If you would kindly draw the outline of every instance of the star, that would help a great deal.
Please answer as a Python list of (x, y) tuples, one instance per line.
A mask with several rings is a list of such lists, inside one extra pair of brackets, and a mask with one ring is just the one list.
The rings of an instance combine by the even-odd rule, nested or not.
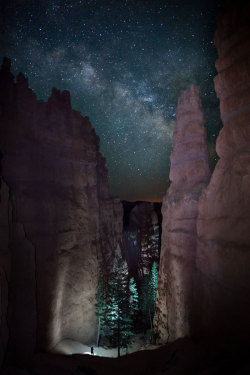
[(34, 0), (13, 0), (12, 2), (4, 1), (1, 11), (3, 30), (1, 34), (1, 55), (11, 57), (14, 74), (23, 71), (29, 78), (30, 86), (40, 98), (47, 100), (53, 86), (63, 90), (70, 90), (73, 108), (88, 116), (100, 138), (100, 148), (107, 161), (111, 195), (130, 200), (160, 199), (167, 188), (175, 113), (178, 97), (182, 91), (192, 83), (200, 85), (201, 98), (208, 120), (206, 124), (209, 144), (214, 144), (221, 126), (218, 101), (213, 88), (213, 79), (216, 74), (215, 66), (216, 52), (213, 40), (216, 24), (216, 17), (220, 4), (215, 5), (211, 0), (197, 2), (193, 0), (189, 1), (151, 0), (137, 2), (130, 0), (65, 0), (43, 1), (38, 3)]

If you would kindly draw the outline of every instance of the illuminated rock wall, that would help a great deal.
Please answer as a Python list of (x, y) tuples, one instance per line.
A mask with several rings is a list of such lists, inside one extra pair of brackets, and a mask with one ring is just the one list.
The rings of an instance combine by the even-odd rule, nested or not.
[[(174, 136), (174, 150), (171, 157), (171, 171), (170, 176), (172, 183), (165, 197), (163, 207), (162, 245), (158, 289), (157, 310), (155, 320), (156, 333), (162, 341), (173, 340), (179, 337), (190, 335), (212, 340), (213, 345), (235, 344), (239, 346), (249, 344), (250, 328), (250, 153), (250, 6), (240, 1), (227, 6), (219, 16), (215, 39), (218, 55), (216, 66), (218, 73), (214, 80), (216, 93), (220, 100), (220, 108), (223, 127), (217, 140), (216, 148), (219, 159), (207, 188), (205, 186), (209, 178), (208, 168), (204, 158), (199, 159), (204, 150), (205, 134), (200, 145), (193, 143), (198, 133), (192, 125), (191, 119), (195, 112), (192, 107), (195, 102), (194, 88), (184, 93), (178, 105), (176, 130)], [(185, 125), (188, 125), (190, 143), (186, 142)], [(185, 115), (185, 108), (189, 110)], [(185, 105), (186, 97), (188, 106)]]
[(190, 320), (193, 286), (193, 277), (195, 268), (196, 240), (196, 222), (198, 211), (198, 202), (202, 190), (209, 180), (210, 174), (208, 163), (208, 154), (206, 142), (206, 132), (204, 126), (204, 117), (199, 96), (199, 87), (193, 86), (183, 92), (179, 99), (177, 109), (177, 119), (173, 139), (173, 151), (171, 155), (171, 163), (170, 176), (171, 184), (163, 200), (162, 213), (163, 217), (162, 230), (162, 240), (155, 319), (154, 324), (158, 340), (163, 342), (172, 341), (190, 334)]
[(234, 340), (240, 336), (249, 340), (250, 330), (250, 189), (250, 41), (250, 6), (244, 5), (241, 9), (241, 5), (238, 1), (233, 8), (228, 8), (220, 15), (215, 36), (215, 43), (218, 53), (218, 59), (216, 63), (218, 74), (214, 80), (216, 92), (220, 100), (220, 108), (223, 127), (217, 140), (216, 149), (220, 159), (214, 171), (209, 185), (202, 195), (199, 205), (197, 260), (198, 275), (197, 286), (200, 286), (196, 296), (196, 308), (201, 307), (197, 311), (196, 322), (200, 320), (202, 330), (206, 330), (207, 334), (217, 335), (226, 340)]
[(87, 117), (83, 118), (80, 113), (71, 109), (69, 92), (53, 89), (52, 94), (47, 103), (37, 99), (33, 91), (28, 88), (28, 80), (22, 74), (18, 75), (16, 84), (10, 70), (10, 61), (5, 59), (0, 75), (1, 99), (0, 150), (2, 154), (2, 175), (9, 190), (13, 209), (13, 224), (9, 225), (10, 235), (10, 243), (8, 247), (10, 260), (9, 273), (9, 317), (9, 355), (12, 359), (23, 360), (25, 356), (20, 352), (21, 342), (28, 355), (36, 346), (41, 349), (50, 348), (63, 338), (69, 338), (88, 343), (94, 342), (96, 333), (95, 316), (95, 296), (98, 277), (101, 267), (104, 274), (112, 267), (113, 254), (122, 234), (122, 207), (119, 201), (110, 199), (108, 194), (107, 171), (105, 167), (105, 161), (98, 150), (99, 140)]

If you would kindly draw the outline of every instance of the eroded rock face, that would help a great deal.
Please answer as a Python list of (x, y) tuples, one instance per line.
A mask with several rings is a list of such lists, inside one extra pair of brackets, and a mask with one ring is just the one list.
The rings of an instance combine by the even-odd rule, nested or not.
[(208, 183), (210, 176), (208, 164), (208, 154), (206, 142), (206, 132), (204, 126), (204, 117), (200, 99), (198, 87), (192, 85), (189, 89), (183, 92), (178, 102), (177, 117), (173, 139), (173, 151), (171, 155), (171, 164), (170, 173), (171, 185), (164, 197), (162, 211), (163, 218), (162, 229), (162, 240), (155, 319), (154, 324), (159, 341), (165, 342), (170, 341), (186, 336), (190, 333), (190, 308), (192, 300), (193, 275), (195, 267), (196, 241), (196, 223), (198, 211), (198, 201), (202, 190)]
[(127, 261), (130, 275), (134, 277), (139, 284), (144, 276), (150, 273), (154, 260), (159, 264), (160, 246), (160, 242), (161, 216), (158, 211), (160, 210), (160, 203), (145, 202), (138, 202), (134, 203), (128, 202), (123, 202), (125, 215), (124, 222), (122, 250), (124, 257)]
[(9, 219), (11, 215), (11, 205), (9, 197), (9, 189), (5, 183), (1, 178), (0, 183), (0, 239), (1, 237), (0, 246), (0, 257), (1, 261), (0, 266), (0, 364), (2, 363), (5, 352), (7, 346), (8, 338), (7, 320), (8, 298), (8, 284), (10, 277), (10, 263), (9, 240)]
[(137, 232), (137, 239), (140, 250), (140, 265), (139, 263), (140, 274), (143, 275), (149, 274), (152, 267), (154, 261), (159, 262), (160, 249), (159, 230), (160, 223), (158, 218), (157, 213), (154, 208), (154, 204), (149, 202), (141, 202), (135, 206), (132, 210), (130, 214), (129, 223), (131, 230)]
[[(83, 118), (80, 113), (71, 109), (69, 92), (53, 89), (52, 94), (47, 103), (37, 99), (34, 93), (28, 86), (28, 80), (21, 72), (17, 77), (16, 84), (10, 70), (10, 61), (5, 59), (0, 75), (1, 87), (1, 109), (0, 150), (3, 154), (2, 163), (2, 175), (11, 193), (11, 202), (13, 209), (13, 225), (8, 248), (11, 260), (10, 269), (10, 280), (11, 290), (9, 306), (10, 311), (9, 320), (9, 345), (10, 357), (24, 359), (19, 354), (21, 340), (27, 347), (27, 351), (32, 351), (36, 344), (39, 349), (48, 349), (64, 338), (70, 338), (87, 343), (95, 340), (96, 331), (95, 312), (95, 294), (100, 267), (105, 274), (112, 266), (113, 254), (122, 234), (122, 207), (119, 200), (110, 199), (108, 193), (107, 172), (104, 159), (99, 152), (99, 140), (87, 117)], [(25, 329), (30, 337), (25, 340), (22, 336)], [(37, 331), (35, 326), (37, 320)]]
[(237, 1), (235, 8), (227, 8), (219, 18), (214, 41), (218, 51), (218, 59), (216, 63), (218, 74), (215, 79), (215, 89), (220, 101), (220, 107), (223, 126), (217, 141), (216, 149), (220, 159), (215, 169), (208, 187), (204, 192), (199, 203), (197, 261), (197, 266), (200, 277), (196, 283), (201, 286), (197, 296), (200, 309), (197, 313), (197, 319), (203, 318), (200, 322), (199, 328), (210, 334), (223, 337), (227, 340), (234, 339), (239, 336), (248, 338), (250, 333), (250, 201), (250, 47), (249, 43), (250, 35), (250, 6), (245, 5), (242, 9)]

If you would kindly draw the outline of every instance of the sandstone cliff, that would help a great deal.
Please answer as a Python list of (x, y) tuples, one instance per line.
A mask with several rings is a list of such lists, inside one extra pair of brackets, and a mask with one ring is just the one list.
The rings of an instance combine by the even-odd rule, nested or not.
[(160, 237), (161, 221), (156, 210), (161, 207), (158, 202), (156, 208), (154, 203), (148, 202), (140, 202), (134, 203), (134, 207), (130, 207), (131, 203), (123, 202), (125, 214), (123, 236), (123, 254), (128, 264), (130, 275), (134, 277), (139, 284), (143, 276), (149, 274), (154, 261), (159, 262), (160, 246)]
[(195, 300), (199, 302), (197, 316), (201, 329), (209, 334), (216, 335), (227, 340), (233, 340), (240, 336), (248, 339), (250, 332), (250, 202), (250, 48), (249, 44), (250, 34), (250, 9), (249, 4), (242, 7), (238, 2), (232, 8), (228, 8), (220, 15), (215, 36), (215, 42), (218, 52), (218, 59), (216, 63), (218, 74), (214, 80), (216, 92), (220, 100), (220, 108), (223, 127), (217, 140), (216, 149), (220, 159), (215, 169), (208, 187), (202, 195), (199, 205), (198, 226), (197, 266), (200, 278), (196, 281), (200, 288)]
[(0, 364), (2, 363), (4, 355), (8, 340), (7, 318), (8, 302), (8, 286), (10, 275), (10, 263), (9, 240), (9, 230), (10, 232), (9, 224), (11, 217), (12, 209), (9, 197), (9, 189), (5, 183), (1, 178), (0, 183), (0, 240), (0, 252), (1, 256), (0, 269)]
[(159, 262), (160, 249), (159, 230), (160, 225), (157, 213), (154, 208), (154, 204), (149, 202), (141, 202), (135, 206), (132, 210), (130, 214), (129, 223), (130, 228), (137, 231), (137, 240), (139, 245), (140, 251), (140, 263), (139, 267), (141, 275), (145, 275), (149, 273), (154, 261)]
[[(1, 273), (6, 285), (3, 291), (1, 286), (1, 308), (5, 320), (7, 294), (9, 289), (8, 321), (9, 331), (9, 355), (12, 359), (23, 360), (31, 354), (35, 347), (42, 349), (50, 348), (63, 338), (70, 338), (84, 342), (93, 342), (96, 332), (94, 308), (96, 287), (100, 268), (104, 274), (111, 268), (115, 249), (120, 239), (122, 231), (122, 207), (119, 200), (110, 199), (108, 193), (107, 172), (104, 159), (99, 152), (99, 140), (87, 117), (83, 118), (79, 112), (72, 110), (69, 92), (54, 89), (47, 103), (37, 99), (36, 95), (28, 86), (28, 80), (21, 72), (17, 77), (16, 84), (10, 70), (10, 61), (5, 58), (0, 74), (1, 98), (0, 150), (2, 154), (2, 174), (4, 181), (1, 192), (6, 195), (9, 188), (13, 214), (11, 220), (6, 218), (8, 197), (4, 201), (6, 214), (1, 210), (1, 228), (5, 226), (10, 238), (1, 247), (1, 258), (8, 259), (5, 274)], [(6, 338), (0, 344), (6, 347)], [(0, 329), (6, 331), (6, 326)]]
[(206, 132), (204, 126), (204, 117), (200, 99), (198, 87), (192, 85), (189, 89), (183, 92), (178, 102), (177, 111), (177, 119), (173, 139), (173, 151), (171, 155), (171, 161), (170, 176), (171, 184), (163, 200), (162, 213), (163, 217), (162, 230), (162, 240), (156, 308), (154, 325), (159, 341), (165, 342), (170, 341), (189, 335), (190, 331), (190, 308), (192, 301), (193, 275), (195, 267), (196, 235), (196, 222), (198, 211), (198, 201), (202, 190), (209, 180), (210, 174), (208, 163), (208, 154), (206, 142)]

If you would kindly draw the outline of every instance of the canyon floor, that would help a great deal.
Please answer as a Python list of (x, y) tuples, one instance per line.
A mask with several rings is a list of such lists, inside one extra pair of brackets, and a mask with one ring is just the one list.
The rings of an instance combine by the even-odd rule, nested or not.
[[(122, 375), (158, 375), (162, 374), (171, 375), (226, 375), (230, 374), (235, 375), (250, 375), (250, 365), (249, 348), (237, 346), (230, 349), (224, 347), (215, 349), (212, 343), (195, 342), (187, 339), (181, 339), (153, 350), (142, 350), (116, 358), (109, 358), (95, 355), (85, 354), (74, 354), (70, 355), (50, 353), (37, 353), (30, 362), (28, 366), (24, 369), (11, 366), (5, 366), (1, 375), (109, 375), (113, 375), (117, 374)], [(69, 350), (69, 343), (64, 342), (64, 350)], [(100, 348), (100, 354), (104, 355)], [(91, 348), (85, 347), (86, 351)], [(78, 344), (74, 344), (76, 349)]]
[[(91, 346), (82, 344), (82, 343), (72, 340), (68, 339), (64, 339), (55, 346), (52, 351), (55, 354), (64, 354), (68, 355), (77, 354), (91, 354)], [(145, 340), (145, 335), (137, 335), (132, 341), (131, 345), (129, 346), (127, 350), (122, 348), (120, 350), (121, 356), (144, 350), (152, 350), (156, 349), (160, 347), (160, 345), (155, 345), (151, 344)], [(100, 346), (94, 346), (94, 356), (117, 358), (117, 348), (111, 348)]]

